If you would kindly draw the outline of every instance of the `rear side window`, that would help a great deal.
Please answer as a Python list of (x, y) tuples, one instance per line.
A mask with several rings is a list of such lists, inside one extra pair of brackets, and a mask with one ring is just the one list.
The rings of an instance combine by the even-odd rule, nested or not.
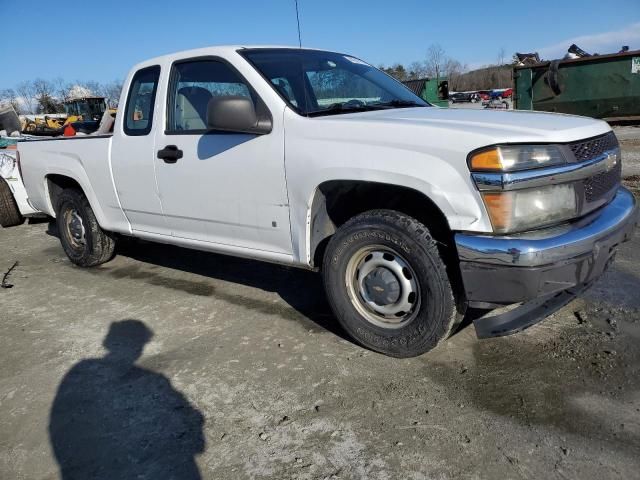
[(217, 60), (198, 60), (182, 62), (174, 65), (174, 69), (172, 73), (172, 85), (169, 106), (168, 131), (184, 133), (188, 132), (199, 133), (207, 130), (207, 110), (209, 101), (213, 98), (219, 96), (245, 96), (254, 100), (250, 88), (240, 75), (225, 63)]
[(126, 135), (133, 136), (147, 135), (151, 132), (156, 93), (160, 71), (160, 66), (152, 66), (140, 70), (134, 75), (129, 92), (125, 112), (124, 131)]

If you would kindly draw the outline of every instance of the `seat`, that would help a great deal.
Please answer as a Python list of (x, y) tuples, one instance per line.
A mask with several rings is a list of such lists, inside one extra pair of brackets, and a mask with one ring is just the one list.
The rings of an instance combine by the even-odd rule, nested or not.
[(181, 130), (202, 130), (207, 128), (207, 123), (206, 119), (209, 100), (212, 98), (212, 94), (206, 88), (191, 86), (193, 87), (184, 87), (178, 90), (176, 98), (176, 129)]

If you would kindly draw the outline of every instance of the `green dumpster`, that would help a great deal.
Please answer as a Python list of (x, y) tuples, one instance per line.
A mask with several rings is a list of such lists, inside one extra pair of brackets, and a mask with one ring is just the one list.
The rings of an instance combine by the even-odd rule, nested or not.
[(448, 82), (445, 76), (438, 78), (427, 78), (405, 81), (402, 83), (414, 93), (431, 104), (442, 107), (448, 107), (449, 105), (448, 99), (449, 95), (448, 88)]
[(620, 120), (640, 120), (640, 50), (623, 53), (537, 63), (532, 65), (513, 67), (514, 91), (514, 108), (521, 110), (530, 110), (554, 112), (581, 115), (613, 121)]

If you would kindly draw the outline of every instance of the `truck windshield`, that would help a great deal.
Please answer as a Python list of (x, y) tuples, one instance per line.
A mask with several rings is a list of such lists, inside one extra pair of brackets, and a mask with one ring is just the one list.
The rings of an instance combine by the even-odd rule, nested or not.
[(320, 116), (393, 108), (426, 107), (430, 105), (414, 94), (403, 85), (377, 69), (354, 57), (337, 53), (299, 49), (246, 49), (239, 51), (270, 83), (280, 96), (299, 114), (307, 116)]

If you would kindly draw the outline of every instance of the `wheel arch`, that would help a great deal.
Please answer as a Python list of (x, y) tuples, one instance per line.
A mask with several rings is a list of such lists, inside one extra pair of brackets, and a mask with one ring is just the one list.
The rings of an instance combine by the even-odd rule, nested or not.
[(48, 173), (45, 177), (45, 186), (46, 198), (49, 203), (48, 206), (53, 217), (57, 216), (56, 215), (57, 200), (61, 192), (67, 189), (74, 189), (80, 191), (87, 199), (96, 217), (100, 226), (105, 225), (105, 219), (104, 214), (91, 188), (83, 181), (67, 173)]
[(47, 195), (51, 210), (56, 214), (57, 205), (59, 196), (65, 189), (75, 189), (81, 191), (84, 195), (84, 190), (78, 181), (69, 176), (60, 174), (48, 174), (45, 178)]
[(448, 247), (453, 246), (453, 235), (445, 215), (432, 199), (422, 192), (413, 188), (394, 184), (363, 180), (330, 180), (322, 183), (315, 188), (308, 215), (308, 231), (309, 259), (312, 267), (320, 267), (326, 246), (331, 237), (341, 225), (354, 216), (365, 211), (375, 209), (393, 209), (414, 217), (429, 228), (434, 238), (442, 245)]

